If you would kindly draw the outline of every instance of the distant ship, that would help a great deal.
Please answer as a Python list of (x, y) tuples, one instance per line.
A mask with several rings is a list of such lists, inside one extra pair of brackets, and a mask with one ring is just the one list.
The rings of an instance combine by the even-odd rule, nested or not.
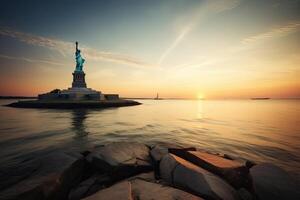
[(264, 97), (260, 98), (251, 98), (251, 100), (267, 100), (271, 99), (267, 97)]

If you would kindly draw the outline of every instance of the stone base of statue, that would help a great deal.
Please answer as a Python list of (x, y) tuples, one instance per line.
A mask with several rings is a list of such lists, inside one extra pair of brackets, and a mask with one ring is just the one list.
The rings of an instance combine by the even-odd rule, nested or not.
[(87, 86), (85, 80), (85, 73), (82, 71), (74, 71), (73, 76), (72, 88), (86, 88)]
[(101, 100), (101, 96), (102, 96), (100, 91), (97, 91), (90, 88), (78, 87), (72, 87), (61, 91), (60, 94), (63, 99), (76, 100)]
[(43, 94), (38, 95), (38, 99), (41, 100), (99, 100), (103, 100), (103, 96), (100, 91), (97, 91), (87, 87), (85, 80), (85, 73), (82, 71), (74, 71), (73, 76), (73, 78), (72, 87), (67, 89), (61, 90), (54, 90), (50, 92)]

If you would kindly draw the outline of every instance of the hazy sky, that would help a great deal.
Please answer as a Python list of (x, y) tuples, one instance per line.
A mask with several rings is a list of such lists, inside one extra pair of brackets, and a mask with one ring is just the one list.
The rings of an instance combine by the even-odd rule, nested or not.
[(86, 61), (84, 67), (88, 86), (106, 93), (118, 93), (124, 97), (155, 97), (157, 92), (163, 97), (245, 98), (250, 97), (300, 97), (300, 0), (214, 0), (112, 0), (94, 1), (72, 0), (45, 1), (35, 0), (2, 0), (0, 10), (0, 95), (35, 95), (57, 88), (63, 89), (71, 86), (72, 73), (75, 68), (75, 41), (79, 41), (79, 46)]

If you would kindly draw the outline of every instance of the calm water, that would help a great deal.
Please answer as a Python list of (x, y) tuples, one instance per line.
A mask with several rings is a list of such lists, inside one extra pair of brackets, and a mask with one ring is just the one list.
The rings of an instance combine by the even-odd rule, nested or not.
[[(151, 144), (165, 142), (181, 144), (188, 144), (206, 149), (210, 151), (223, 153), (252, 160), (258, 162), (272, 162), (284, 168), (299, 179), (300, 175), (300, 100), (269, 100), (263, 101), (243, 100), (203, 101), (181, 100), (144, 100), (140, 106), (117, 108), (101, 110), (45, 110), (12, 108), (0, 106), (0, 165), (7, 165), (21, 161), (29, 157), (60, 149), (67, 151), (82, 150), (105, 143), (113, 141), (137, 141)], [(11, 100), (1, 100), (0, 104), (3, 105), (13, 101)]]

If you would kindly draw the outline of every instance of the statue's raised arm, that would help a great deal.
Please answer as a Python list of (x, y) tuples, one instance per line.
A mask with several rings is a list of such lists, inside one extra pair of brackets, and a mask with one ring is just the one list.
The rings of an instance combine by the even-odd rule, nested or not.
[(76, 40), (76, 53), (75, 51), (76, 66), (75, 71), (83, 71), (83, 64), (85, 61), (86, 60), (82, 58), (80, 52), (81, 52), (78, 48), (78, 43)]

